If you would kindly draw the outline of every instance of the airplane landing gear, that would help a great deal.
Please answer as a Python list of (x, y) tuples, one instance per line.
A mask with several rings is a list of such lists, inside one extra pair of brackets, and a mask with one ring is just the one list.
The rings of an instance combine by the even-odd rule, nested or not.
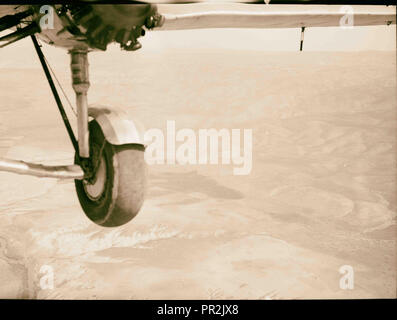
[(78, 154), (76, 151), (76, 163), (80, 164), (86, 174), (83, 180), (75, 180), (75, 185), (79, 201), (87, 217), (98, 225), (109, 227), (120, 226), (130, 221), (139, 211), (143, 203), (146, 186), (146, 164), (144, 158), (144, 145), (132, 143), (117, 145), (112, 145), (106, 138), (99, 123), (95, 119), (88, 122), (88, 110), (87, 95), (89, 84), (87, 50), (83, 49), (70, 50), (71, 60), (72, 82), (76, 97), (78, 133)]
[[(144, 200), (147, 176), (147, 170), (144, 155), (143, 131), (138, 129), (138, 123), (126, 118), (122, 112), (117, 112), (107, 108), (101, 107), (88, 108), (87, 95), (89, 85), (87, 51), (84, 47), (70, 50), (71, 58), (72, 82), (76, 95), (78, 139), (76, 139), (56, 89), (43, 54), (36, 38), (32, 36), (33, 42), (70, 138), (75, 150), (75, 167), (54, 168), (40, 167), (40, 175), (45, 176), (53, 176), (74, 178), (77, 195), (82, 208), (89, 219), (99, 225), (106, 227), (120, 226), (130, 221), (139, 212)], [(93, 119), (89, 122), (89, 112)], [(30, 173), (32, 169), (24, 169)], [(5, 163), (9, 168), (12, 165)]]

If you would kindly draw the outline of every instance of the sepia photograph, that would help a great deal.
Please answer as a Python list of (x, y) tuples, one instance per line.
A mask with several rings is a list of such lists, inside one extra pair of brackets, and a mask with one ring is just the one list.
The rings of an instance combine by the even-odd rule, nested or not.
[[(159, 302), (154, 313), (182, 317), (224, 315), (242, 316), (237, 300), (397, 299), (397, 120), (396, 7), (393, 1), (238, 1), (234, 0), (182, 1), (177, 0), (36, 2), (26, 1), (0, 3), (0, 300), (215, 300), (197, 309)], [(216, 309), (216, 300), (232, 300)]]

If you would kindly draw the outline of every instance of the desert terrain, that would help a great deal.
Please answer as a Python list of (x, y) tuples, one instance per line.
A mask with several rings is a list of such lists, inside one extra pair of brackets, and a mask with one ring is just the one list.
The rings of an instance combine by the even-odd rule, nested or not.
[[(90, 102), (121, 107), (149, 128), (165, 128), (167, 120), (174, 120), (177, 128), (239, 128), (253, 129), (253, 158), (251, 175), (233, 176), (231, 165), (150, 165), (147, 198), (139, 215), (125, 226), (111, 229), (97, 226), (86, 218), (78, 202), (73, 182), (0, 173), (0, 298), (67, 299), (283, 299), (322, 298), (396, 298), (396, 131), (397, 125), (396, 52), (272, 52), (216, 49), (141, 51), (132, 54), (109, 48), (110, 54), (93, 52), (90, 56), (91, 77)], [(3, 49), (0, 64), (0, 156), (46, 163), (72, 163), (74, 154), (42, 71), (32, 49), (15, 54), (16, 49)], [(70, 99), (74, 102), (67, 55), (62, 50), (45, 47), (47, 57)], [(354, 270), (354, 290), (341, 290), (339, 267), (350, 264)], [(40, 288), (41, 268), (45, 264), (54, 269), (54, 289)]]

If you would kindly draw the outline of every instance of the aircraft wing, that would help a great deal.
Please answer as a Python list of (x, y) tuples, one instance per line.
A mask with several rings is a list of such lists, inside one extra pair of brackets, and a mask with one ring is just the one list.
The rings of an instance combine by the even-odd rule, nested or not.
[(160, 30), (178, 30), (208, 28), (287, 28), (310, 27), (322, 27), (347, 26), (350, 18), (353, 26), (361, 26), (388, 25), (396, 23), (396, 15), (389, 12), (380, 12), (374, 13), (368, 12), (360, 13), (315, 11), (311, 12), (306, 11), (296, 12), (274, 12), (226, 11), (209, 11), (205, 12), (201, 12), (181, 14), (162, 14), (163, 22), (155, 29)]
[[(138, 50), (141, 46), (137, 39), (145, 34), (145, 30), (175, 30), (213, 28), (292, 28), (309, 27), (358, 26), (388, 25), (396, 23), (395, 6), (385, 7), (390, 1), (376, 1), (377, 6), (366, 6), (361, 4), (370, 4), (374, 1), (358, 1), (348, 0), (338, 1), (306, 0), (270, 0), (271, 5), (266, 5), (262, 0), (260, 5), (257, 0), (209, 0), (205, 1), (177, 0), (145, 0), (141, 2), (133, 1), (122, 4), (95, 4), (90, 0), (85, 0), (82, 4), (54, 5), (53, 27), (44, 29), (40, 24), (43, 14), (41, 5), (0, 5), (0, 31), (11, 29), (16, 31), (0, 37), (0, 48), (33, 34), (37, 33), (42, 40), (50, 44), (68, 49), (81, 46), (87, 46), (92, 49), (106, 50), (108, 44), (114, 42), (119, 43), (123, 50)], [(325, 5), (317, 6), (321, 3), (335, 4), (342, 3), (345, 5)], [(201, 2), (192, 4), (184, 4), (180, 2)], [(350, 4), (359, 4), (359, 6), (350, 6)]]
[[(156, 0), (173, 4), (158, 4), (158, 11), (163, 17), (162, 23), (158, 26), (157, 30), (176, 30), (210, 28), (289, 28), (312, 27), (332, 27), (351, 24), (357, 26), (387, 25), (396, 23), (396, 6), (385, 6), (388, 2), (378, 1), (376, 6), (372, 5), (351, 5), (356, 3), (361, 4), (368, 4), (372, 1), (325, 1), (317, 0), (295, 1), (271, 0), (267, 6), (264, 1), (257, 5), (257, 0), (222, 0), (222, 4), (214, 0), (192, 4), (174, 4), (180, 0)], [(326, 3), (331, 5), (317, 5), (321, 3)], [(333, 5), (339, 2), (344, 5)]]

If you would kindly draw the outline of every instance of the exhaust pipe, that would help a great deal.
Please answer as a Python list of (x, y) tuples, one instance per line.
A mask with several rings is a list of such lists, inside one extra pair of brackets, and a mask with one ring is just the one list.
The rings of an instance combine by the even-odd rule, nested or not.
[(7, 159), (0, 159), (0, 171), (5, 171), (25, 175), (29, 175), (38, 177), (42, 177), (64, 179), (75, 179), (82, 180), (84, 177), (84, 173), (80, 166), (76, 165), (56, 166), (48, 166), (40, 164), (35, 164), (17, 160)]

